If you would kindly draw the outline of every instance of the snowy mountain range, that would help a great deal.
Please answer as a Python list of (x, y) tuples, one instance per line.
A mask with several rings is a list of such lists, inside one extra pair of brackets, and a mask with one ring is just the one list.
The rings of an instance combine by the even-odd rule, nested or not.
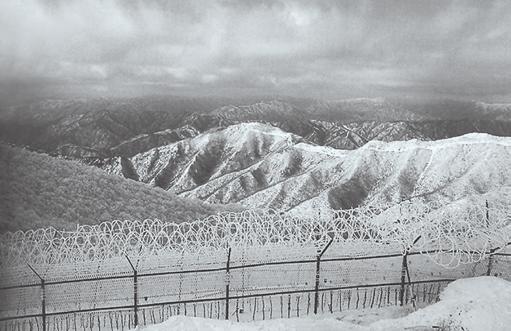
[(246, 207), (271, 208), (299, 213), (320, 208), (346, 209), (366, 204), (388, 204), (418, 196), (427, 201), (452, 201), (471, 194), (482, 194), (511, 185), (511, 173), (508, 168), (511, 161), (511, 138), (493, 136), (486, 134), (469, 134), (459, 137), (429, 142), (414, 140), (387, 143), (378, 141), (371, 141), (356, 150), (343, 150), (307, 143), (304, 138), (262, 123), (244, 123), (212, 131), (138, 154), (132, 157), (118, 157), (108, 160), (103, 167), (108, 173), (120, 175), (168, 190), (184, 197), (197, 198), (210, 203), (238, 203)]

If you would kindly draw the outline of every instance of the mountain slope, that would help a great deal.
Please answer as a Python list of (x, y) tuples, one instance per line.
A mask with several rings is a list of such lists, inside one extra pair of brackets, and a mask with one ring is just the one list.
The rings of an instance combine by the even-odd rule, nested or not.
[[(110, 149), (138, 136), (170, 129), (180, 129), (185, 117), (195, 112), (207, 112), (228, 102), (223, 99), (209, 98), (154, 97), (140, 97), (142, 98), (100, 99), (50, 100), (3, 109), (0, 113), (0, 138), (8, 142), (20, 145), (27, 145), (32, 148), (54, 153), (63, 145), (72, 151), (73, 155), (79, 157), (81, 149), (86, 149), (86, 154), (90, 156), (102, 157), (112, 155)], [(96, 155), (91, 155), (92, 149)]]
[(110, 173), (121, 174), (126, 172), (133, 168), (139, 180), (166, 189), (172, 188), (173, 192), (182, 193), (194, 189), (201, 185), (212, 182), (217, 179), (233, 176), (238, 172), (252, 167), (266, 157), (284, 150), (302, 139), (298, 136), (281, 131), (271, 126), (255, 123), (228, 126), (228, 128), (209, 131), (194, 138), (186, 139), (176, 143), (153, 149), (130, 158), (115, 158), (110, 160), (104, 168)]
[(511, 138), (503, 138), (482, 134), (474, 134), (433, 142), (410, 141), (388, 143), (372, 141), (357, 150), (349, 151), (308, 144), (300, 137), (267, 125), (256, 123), (229, 126), (225, 129), (207, 133), (166, 146), (153, 149), (130, 158), (114, 158), (105, 167), (106, 171), (115, 174), (130, 173), (142, 181), (171, 191), (186, 197), (192, 197), (213, 203), (229, 203), (238, 202), (247, 207), (273, 208), (288, 211), (305, 212), (322, 207), (326, 208), (343, 209), (370, 203), (385, 204), (420, 195), (426, 200), (455, 200), (473, 193), (481, 194), (494, 189), (511, 185), (511, 173), (508, 168), (511, 158)]
[(51, 100), (0, 110), (0, 139), (30, 148), (85, 161), (89, 163), (101, 164), (101, 159), (116, 156), (129, 157), (153, 148), (191, 137), (214, 128), (222, 128), (235, 124), (254, 122), (269, 124), (300, 136), (315, 144), (345, 149), (356, 149), (371, 140), (395, 141), (409, 139), (432, 140), (447, 138), (474, 132), (483, 132), (500, 136), (511, 136), (511, 105), (453, 101), (432, 101), (369, 99), (353, 99), (327, 102), (321, 101), (284, 98), (280, 100), (266, 99), (254, 103), (249, 100), (237, 100), (214, 98), (145, 97), (141, 98), (109, 99)]
[(113, 219), (137, 219), (156, 218), (177, 222), (191, 220), (215, 213), (216, 209), (212, 206), (196, 201), (178, 197), (171, 193), (136, 182), (107, 174), (99, 169), (86, 166), (77, 162), (64, 160), (11, 147), (0, 145), (0, 231), (37, 228), (51, 226), (70, 229), (75, 228), (77, 224), (91, 224)]

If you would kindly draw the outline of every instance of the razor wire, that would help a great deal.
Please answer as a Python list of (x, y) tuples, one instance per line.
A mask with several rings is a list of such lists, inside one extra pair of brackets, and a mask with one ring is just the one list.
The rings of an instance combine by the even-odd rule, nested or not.
[(491, 251), (495, 252), (511, 242), (511, 208), (507, 205), (492, 202), (489, 207), (484, 202), (467, 204), (455, 203), (440, 205), (417, 200), (404, 202), (388, 207), (367, 206), (346, 210), (331, 210), (316, 217), (310, 216), (299, 217), (272, 210), (251, 210), (222, 213), (191, 222), (173, 223), (148, 219), (142, 221), (118, 220), (92, 225), (82, 225), (72, 232), (51, 228), (6, 233), (0, 236), (0, 258), (2, 266), (18, 265), (23, 263), (46, 264), (61, 264), (105, 260), (126, 255), (135, 256), (165, 255), (171, 253), (181, 252), (210, 254), (226, 247), (248, 248), (268, 245), (292, 247), (312, 245), (318, 249), (333, 238), (335, 242), (354, 245), (358, 242), (368, 242), (398, 245), (404, 254), (413, 250), (427, 255), (436, 263), (449, 267), (480, 261)]

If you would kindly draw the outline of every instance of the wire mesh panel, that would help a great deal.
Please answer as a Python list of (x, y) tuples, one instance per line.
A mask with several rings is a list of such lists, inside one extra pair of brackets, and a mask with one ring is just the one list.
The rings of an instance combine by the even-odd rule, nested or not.
[(430, 258), (427, 256), (419, 254), (408, 255), (408, 269), (410, 274), (410, 278), (416, 281), (430, 280), (455, 279), (485, 275), (487, 270), (488, 259), (469, 264), (460, 264), (453, 268), (446, 268), (441, 265), (432, 262)]
[(314, 285), (315, 273), (315, 267), (311, 264), (292, 263), (294, 264), (280, 265), (260, 266), (251, 268), (245, 272), (242, 270), (238, 269), (231, 272), (230, 283), (232, 295), (237, 296), (264, 294), (291, 291), (299, 291), (312, 289)]
[[(42, 300), (41, 281), (27, 265), (20, 265), (0, 268), (0, 318), (38, 314), (42, 312)], [(28, 324), (28, 320), (22, 322)]]
[(33, 287), (29, 287), (6, 289), (0, 290), (0, 318), (4, 318), (18, 316), (40, 314), (42, 310), (42, 294), (40, 286), (35, 286)]
[(225, 271), (215, 271), (213, 272), (203, 272), (183, 274), (176, 274), (146, 277), (140, 278), (139, 283), (140, 296), (139, 300), (140, 304), (152, 304), (169, 302), (188, 301), (203, 299), (219, 298), (225, 296)]
[(40, 284), (40, 280), (37, 276), (29, 267), (26, 263), (14, 265), (5, 265), (0, 268), (0, 288), (15, 286), (20, 286), (34, 284)]
[(364, 285), (391, 283), (400, 283), (401, 269), (402, 256), (383, 257), (376, 257), (360, 258), (338, 261), (325, 261), (321, 263), (320, 276), (320, 288), (348, 287)]
[(118, 256), (105, 259), (92, 260), (88, 261), (78, 261), (62, 263), (42, 264), (35, 265), (33, 266), (36, 270), (46, 282), (69, 280), (89, 279), (98, 277), (119, 276), (127, 276), (132, 274), (132, 270), (125, 256)]
[(46, 305), (48, 313), (72, 311), (86, 309), (105, 308), (119, 306), (133, 305), (133, 280), (129, 278), (122, 278), (120, 279), (112, 279), (84, 281), (69, 283), (47, 285), (46, 290)]
[[(324, 288), (357, 286), (358, 285), (367, 284), (394, 283), (399, 282), (401, 271), (402, 256), (398, 245), (394, 244), (367, 242), (338, 242), (331, 245), (325, 252), (321, 258), (320, 277), (320, 287)], [(373, 252), (377, 254), (367, 254), (367, 252)]]
[(269, 244), (269, 245), (252, 247), (245, 249), (234, 251), (231, 258), (231, 269), (229, 275), (230, 289), (234, 296), (247, 295), (252, 295), (292, 290), (311, 289), (315, 276), (314, 271), (314, 267), (310, 262), (314, 260), (316, 252), (316, 248), (311, 245), (299, 246), (282, 246)]
[(494, 276), (500, 277), (511, 281), (511, 254), (506, 254), (508, 255), (495, 255), (493, 258), (493, 262), (490, 269), (490, 274)]

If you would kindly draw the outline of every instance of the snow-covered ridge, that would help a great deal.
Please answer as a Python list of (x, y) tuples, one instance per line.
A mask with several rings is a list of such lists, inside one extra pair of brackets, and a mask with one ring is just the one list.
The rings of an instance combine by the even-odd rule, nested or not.
[[(464, 135), (455, 137), (431, 141), (425, 141), (414, 139), (403, 141), (394, 141), (388, 142), (377, 140), (371, 140), (360, 148), (388, 150), (402, 150), (419, 148), (438, 149), (459, 145), (484, 144), (501, 145), (507, 147), (511, 147), (511, 137), (504, 137), (496, 136), (485, 133), (469, 133)], [(299, 139), (300, 137), (270, 125), (256, 122), (231, 125), (225, 129), (226, 136), (235, 141), (242, 139), (249, 133), (254, 132), (266, 135), (270, 135), (285, 139), (295, 138)], [(305, 143), (300, 143), (300, 148), (305, 150), (316, 151), (333, 155), (339, 155), (338, 149), (328, 146), (318, 146)], [(209, 131), (198, 136), (197, 138), (208, 139)], [(340, 155), (346, 155), (343, 151)]]
[(471, 194), (485, 194), (511, 185), (511, 172), (507, 169), (511, 159), (511, 138), (477, 133), (436, 141), (370, 142), (357, 150), (341, 150), (330, 147), (311, 145), (300, 137), (269, 125), (260, 123), (243, 123), (211, 131), (136, 155), (123, 163), (116, 158), (104, 168), (109, 172), (119, 174), (129, 172), (131, 166), (141, 181), (187, 196), (213, 203), (240, 203), (248, 207), (281, 209), (300, 213), (320, 207), (339, 209), (350, 208), (369, 203), (394, 203), (411, 197), (422, 196), (429, 200), (437, 198), (445, 202), (459, 199)]
[[(425, 141), (414, 139), (403, 141), (396, 141), (388, 142), (377, 140), (372, 140), (365, 144), (362, 148), (388, 150), (398, 150), (418, 148), (439, 149), (456, 145), (485, 144), (496, 144), (508, 147), (511, 146), (511, 137), (504, 137), (496, 136), (485, 133), (469, 133), (461, 136), (431, 141)], [(226, 137), (233, 141), (239, 141), (245, 138), (251, 133), (258, 133), (264, 135), (269, 135), (285, 139), (300, 139), (299, 136), (284, 131), (279, 128), (267, 124), (256, 122), (248, 122), (229, 126), (223, 130)], [(338, 154), (339, 149), (327, 146), (318, 146), (305, 143), (301, 143), (300, 147), (305, 150), (318, 151), (334, 155)], [(204, 141), (210, 138), (212, 132), (205, 132), (192, 139)]]
[(403, 150), (421, 148), (426, 148), (431, 150), (436, 149), (441, 149), (449, 147), (465, 145), (479, 145), (483, 144), (496, 145), (500, 145), (506, 147), (511, 147), (511, 137), (499, 137), (484, 133), (471, 133), (460, 136), (434, 141), (423, 141), (415, 139), (404, 141), (382, 142), (384, 141), (373, 140), (369, 142), (361, 148), (364, 149), (378, 149), (388, 151)]
[(348, 150), (342, 150), (333, 148), (328, 146), (323, 146), (313, 145), (306, 143), (302, 142), (297, 144), (296, 144), (295, 148), (302, 150), (306, 152), (314, 153), (318, 153), (328, 155), (334, 157), (342, 157), (347, 155), (350, 151)]

